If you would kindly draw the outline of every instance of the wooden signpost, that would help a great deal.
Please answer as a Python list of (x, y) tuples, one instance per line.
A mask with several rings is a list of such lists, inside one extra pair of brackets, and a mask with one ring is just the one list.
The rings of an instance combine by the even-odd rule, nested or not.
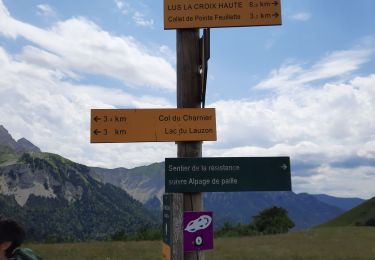
[[(199, 28), (246, 26), (254, 26), (281, 25), (281, 9), (280, 0), (190, 0), (164, 0), (164, 29), (177, 29), (176, 37), (177, 41), (177, 104), (179, 108), (191, 107), (196, 108), (202, 106), (204, 107), (205, 102), (207, 66), (207, 61), (210, 57), (209, 44), (209, 30), (205, 29), (202, 39), (199, 38)], [(197, 259), (204, 260), (204, 255), (202, 251), (190, 252), (185, 252), (182, 257), (182, 227), (180, 219), (183, 213), (181, 206), (177, 201), (181, 201), (181, 193), (173, 193), (174, 216), (179, 216), (173, 219), (174, 223), (171, 224), (173, 237), (171, 240), (171, 259), (176, 260), (195, 260)], [(202, 157), (202, 146), (201, 142), (179, 142), (177, 154), (179, 158), (186, 157), (197, 158)], [(192, 192), (183, 195), (183, 211), (203, 211), (202, 193)]]
[[(184, 30), (177, 30), (176, 36), (177, 40), (177, 108), (199, 108), (202, 104), (202, 90), (200, 86), (201, 80), (200, 69), (200, 41), (198, 29), (188, 29)], [(172, 232), (174, 235), (172, 242), (172, 260), (189, 260), (204, 259), (204, 255), (202, 251), (196, 252), (183, 252), (183, 225), (182, 220), (184, 211), (203, 211), (203, 202), (201, 193), (191, 193), (187, 196), (180, 193), (175, 193), (173, 204), (175, 208), (173, 209), (175, 218), (172, 220), (176, 223), (172, 224), (173, 228)], [(177, 149), (177, 157), (202, 157), (202, 143), (199, 140), (191, 142), (178, 142)]]
[[(187, 211), (203, 211), (202, 191), (215, 191), (219, 186), (223, 191), (234, 190), (291, 190), (289, 158), (285, 157), (274, 159), (239, 159), (235, 162), (230, 158), (202, 158), (202, 141), (216, 141), (216, 122), (215, 109), (204, 109), (206, 92), (207, 62), (210, 57), (209, 41), (210, 37), (209, 28), (214, 27), (255, 26), (281, 25), (281, 9), (280, 0), (164, 0), (164, 29), (177, 29), (176, 37), (177, 63), (177, 109), (91, 109), (91, 143), (154, 142), (175, 141), (177, 145), (177, 158), (166, 161), (166, 189), (174, 193), (168, 193), (163, 196), (163, 231), (162, 260), (204, 260), (203, 251), (183, 252), (183, 213)], [(205, 178), (206, 170), (191, 172), (189, 168), (202, 166), (212, 167), (212, 172), (216, 177)], [(206, 234), (195, 236), (196, 246), (193, 250), (201, 250), (206, 248), (201, 244)], [(220, 169), (222, 163), (232, 164), (232, 168)], [(199, 36), (199, 28), (206, 28), (201, 39)], [(185, 182), (190, 177), (195, 180), (191, 184)], [(179, 167), (187, 171), (178, 171)], [(245, 174), (250, 171), (249, 177)]]

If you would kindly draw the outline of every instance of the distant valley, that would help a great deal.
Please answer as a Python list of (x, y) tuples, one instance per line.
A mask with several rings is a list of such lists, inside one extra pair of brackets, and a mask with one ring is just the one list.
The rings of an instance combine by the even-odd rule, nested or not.
[[(160, 225), (161, 219), (160, 211), (162, 195), (164, 191), (164, 163), (156, 163), (131, 169), (122, 168), (108, 169), (87, 166), (73, 162), (58, 155), (43, 152), (36, 146), (24, 138), (15, 141), (4, 127), (0, 125), (0, 214), (17, 219), (27, 227), (29, 238), (35, 240), (42, 240), (46, 239), (67, 241), (72, 240), (105, 239), (115, 232), (124, 231), (131, 234), (143, 227), (155, 227)], [(296, 194), (292, 192), (257, 192), (223, 193), (204, 193), (204, 201), (205, 209), (214, 211), (215, 222), (219, 228), (224, 222), (239, 223), (249, 223), (252, 217), (265, 208), (275, 206), (280, 206), (288, 210), (290, 216), (296, 225), (296, 229), (308, 228), (325, 222), (336, 217), (345, 211), (361, 203), (361, 199), (345, 199), (324, 195)]]
[[(296, 225), (296, 229), (308, 228), (322, 223), (339, 215), (345, 211), (360, 204), (364, 200), (356, 198), (351, 199), (343, 198), (338, 198), (326, 195), (311, 195), (306, 193), (298, 194), (291, 192), (230, 192), (222, 193), (204, 193), (204, 206), (206, 210), (214, 211), (215, 217), (215, 221), (219, 226), (226, 222), (237, 223), (248, 223), (254, 215), (266, 207), (279, 206), (286, 208)], [(112, 169), (93, 168), (92, 175), (105, 183), (110, 183), (119, 187), (125, 190), (132, 196), (140, 201), (150, 208), (156, 210), (160, 208), (161, 204), (161, 197), (164, 191), (164, 163), (155, 163), (148, 166), (144, 166), (131, 169), (122, 168)]]

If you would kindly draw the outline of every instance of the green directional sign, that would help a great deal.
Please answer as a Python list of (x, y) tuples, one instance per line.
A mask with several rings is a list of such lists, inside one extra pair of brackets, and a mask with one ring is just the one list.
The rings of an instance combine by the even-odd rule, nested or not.
[(172, 226), (173, 214), (172, 216), (173, 210), (172, 211), (173, 205), (173, 194), (163, 194), (163, 207), (162, 211), (163, 215), (162, 229), (163, 231), (162, 236), (163, 240), (162, 245), (162, 259), (165, 260), (171, 260), (172, 240)]
[(289, 157), (228, 157), (226, 158), (165, 158), (165, 191), (178, 193), (197, 192), (213, 192), (236, 191), (291, 191), (291, 176), (290, 161)]
[(173, 199), (172, 194), (163, 194), (163, 242), (168, 245), (170, 246), (171, 244), (171, 231), (172, 213), (172, 205)]

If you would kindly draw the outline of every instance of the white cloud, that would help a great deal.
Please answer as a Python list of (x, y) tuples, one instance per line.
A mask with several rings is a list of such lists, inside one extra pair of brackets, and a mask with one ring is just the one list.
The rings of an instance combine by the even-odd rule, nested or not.
[(56, 13), (54, 9), (50, 6), (46, 4), (39, 4), (41, 5), (37, 5), (37, 10), (38, 8), (37, 14), (41, 16), (49, 17), (53, 17), (56, 16)]
[(160, 45), (162, 46), (158, 46), (160, 47), (158, 48), (160, 53), (168, 59), (168, 61), (174, 64), (176, 64), (176, 55), (175, 51), (171, 50), (168, 46), (164, 45)]
[(74, 18), (64, 21), (58, 23), (50, 29), (45, 30), (17, 20), (11, 17), (4, 6), (0, 3), (0, 17), (1, 21), (0, 26), (0, 34), (10, 38), (22, 37), (30, 41), (37, 46), (34, 49), (29, 49), (27, 54), (30, 56), (30, 50), (36, 51), (38, 54), (43, 53), (42, 57), (38, 55), (33, 55), (34, 62), (43, 63), (47, 66), (53, 66), (60, 65), (57, 69), (63, 72), (69, 67), (69, 75), (75, 72), (104, 75), (118, 79), (124, 82), (126, 85), (134, 87), (148, 87), (158, 89), (175, 90), (175, 71), (169, 62), (163, 57), (152, 55), (151, 52), (144, 47), (132, 37), (122, 37), (113, 35), (103, 30), (91, 21), (84, 18)]
[(115, 0), (115, 3), (118, 8), (118, 9), (122, 9), (124, 6), (124, 2), (120, 0)]
[(153, 27), (154, 22), (153, 19), (148, 19), (150, 20), (145, 19), (145, 15), (139, 12), (135, 12), (132, 18), (133, 18), (134, 22), (139, 26), (144, 27), (154, 28)]
[[(280, 86), (293, 84), (295, 88), (288, 88), (284, 91), (276, 91), (277, 94), (261, 100), (224, 100), (215, 102), (208, 107), (217, 107), (218, 142), (206, 144), (205, 156), (291, 156), (294, 190), (300, 192), (309, 192), (313, 193), (324, 192), (330, 194), (344, 196), (361, 196), (367, 198), (375, 195), (373, 190), (365, 189), (375, 183), (375, 74), (364, 76), (352, 76), (350, 80), (338, 82), (333, 80), (311, 87), (308, 83), (321, 79), (329, 79), (341, 73), (353, 72), (368, 59), (368, 50), (335, 52), (308, 68), (291, 64), (283, 67), (259, 84), (261, 86), (274, 86), (279, 90)], [(330, 63), (335, 68), (328, 68)], [(366, 181), (353, 181), (357, 179)]]
[(299, 12), (301, 13), (297, 13), (291, 16), (292, 19), (299, 21), (307, 21), (311, 19), (311, 14), (306, 12)]
[(129, 14), (129, 13), (131, 10), (130, 4), (124, 0), (114, 0), (116, 6), (121, 13), (125, 15)]
[(83, 84), (79, 82), (86, 74), (101, 75), (122, 80), (125, 84), (135, 87), (152, 87), (163, 90), (171, 90), (175, 88), (175, 72), (171, 65), (161, 56), (156, 56), (131, 37), (123, 37), (111, 35), (89, 20), (82, 18), (75, 18), (60, 22), (47, 30), (13, 19), (0, 0), (0, 35), (15, 40), (20, 37), (27, 39), (30, 44), (24, 45), (20, 53), (10, 54), (0, 45), (0, 124), (4, 125), (15, 138), (25, 137), (45, 151), (57, 153), (72, 160), (89, 165), (111, 167), (127, 166), (131, 167), (163, 160), (165, 156), (175, 156), (174, 144), (169, 143), (135, 144), (89, 144), (90, 126), (90, 108), (112, 108), (116, 107), (143, 108), (168, 107), (172, 106), (166, 98), (151, 96), (146, 94), (134, 95), (127, 93), (118, 86), (107, 88), (96, 85)]
[(362, 65), (368, 61), (373, 52), (371, 49), (357, 49), (353, 50), (336, 51), (328, 55), (307, 69), (300, 64), (289, 64), (283, 65), (279, 70), (273, 70), (268, 78), (256, 85), (256, 88), (261, 89), (276, 89), (282, 91), (297, 88), (302, 85), (312, 83), (316, 81), (342, 77), (347, 75), (359, 69), (361, 65)]
[(341, 169), (324, 166), (318, 169), (314, 175), (307, 177), (293, 177), (293, 183), (297, 184), (297, 192), (308, 192), (314, 194), (320, 194), (324, 193), (340, 197), (348, 197), (359, 196), (363, 198), (372, 198), (374, 195), (374, 190), (373, 188), (375, 181), (374, 167), (359, 167), (354, 170), (352, 169)]
[[(145, 14), (144, 11), (148, 9), (147, 5), (145, 5), (142, 3), (138, 3), (138, 8), (134, 6), (135, 2), (133, 5), (124, 0), (114, 0), (115, 4), (117, 8), (122, 14), (127, 15), (132, 14), (131, 17), (134, 23), (138, 26), (153, 29), (154, 21), (153, 19), (147, 19)], [(143, 11), (141, 12), (140, 9), (140, 5)]]
[(361, 196), (367, 199), (375, 194), (370, 188), (375, 182), (375, 73), (364, 76), (354, 76), (357, 72), (371, 57), (374, 52), (365, 45), (360, 49), (337, 51), (327, 55), (311, 65), (290, 63), (272, 71), (268, 77), (257, 84), (255, 90), (263, 89), (274, 91), (270, 96), (260, 100), (227, 100), (217, 101), (209, 106), (217, 108), (218, 142), (207, 144), (206, 156), (291, 156), (294, 190), (298, 192), (325, 193), (341, 196)]
[(162, 98), (146, 96), (134, 96), (117, 89), (109, 89), (98, 86), (74, 84), (63, 81), (53, 68), (41, 67), (23, 60), (18, 61), (0, 47), (0, 123), (6, 127), (15, 138), (25, 137), (46, 151), (60, 154), (72, 160), (90, 165), (112, 167), (125, 166), (130, 167), (162, 160), (166, 156), (174, 156), (173, 144), (89, 144), (90, 108), (112, 108), (116, 106), (138, 108), (165, 107), (171, 107), (170, 103)]

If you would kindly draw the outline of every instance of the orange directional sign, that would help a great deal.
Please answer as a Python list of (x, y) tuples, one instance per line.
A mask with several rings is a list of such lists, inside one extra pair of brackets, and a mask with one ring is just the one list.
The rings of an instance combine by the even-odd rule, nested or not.
[(216, 124), (215, 109), (211, 108), (186, 108), (182, 109), (91, 109), (91, 143), (114, 143), (137, 142), (181, 141), (216, 141)]
[(171, 247), (163, 242), (162, 245), (162, 259), (165, 260), (171, 260)]
[(164, 29), (198, 28), (225, 27), (254, 26), (277, 25), (281, 25), (281, 11), (280, 0), (164, 0)]

